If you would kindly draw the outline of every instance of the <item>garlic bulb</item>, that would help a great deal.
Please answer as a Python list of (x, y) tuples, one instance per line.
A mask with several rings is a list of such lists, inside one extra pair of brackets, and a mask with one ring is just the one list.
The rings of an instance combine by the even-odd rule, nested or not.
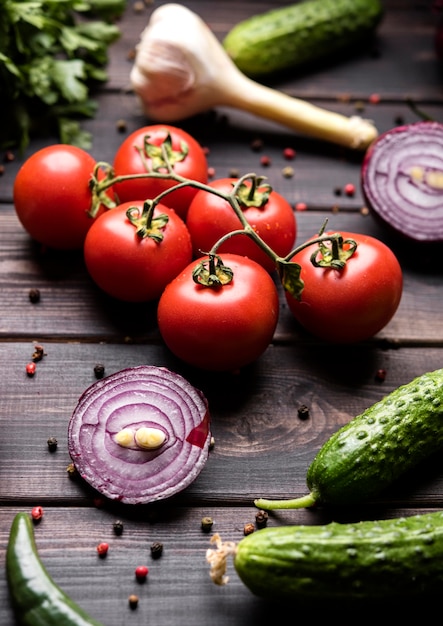
[(366, 149), (378, 134), (373, 123), (357, 116), (348, 117), (327, 110), (258, 83), (247, 77), (237, 68), (213, 33), (199, 16), (180, 4), (170, 3), (160, 7), (153, 12), (137, 46), (135, 61), (130, 74), (131, 85), (139, 97), (146, 115), (152, 120), (166, 123), (180, 120), (219, 106), (236, 108), (281, 124), (297, 132), (354, 149)]

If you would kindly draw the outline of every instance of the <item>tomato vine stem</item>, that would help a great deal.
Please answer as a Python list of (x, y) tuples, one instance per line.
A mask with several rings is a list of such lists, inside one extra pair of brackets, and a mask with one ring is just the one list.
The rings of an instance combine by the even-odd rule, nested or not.
[[(245, 174), (234, 183), (231, 192), (227, 193), (202, 182), (186, 178), (176, 173), (169, 159), (166, 147), (162, 145), (162, 154), (165, 171), (150, 170), (146, 161), (145, 165), (147, 172), (116, 176), (112, 166), (105, 162), (97, 162), (90, 183), (92, 197), (90, 215), (95, 218), (106, 191), (114, 186), (126, 181), (147, 178), (153, 178), (176, 181), (176, 184), (164, 190), (154, 198), (147, 200), (151, 212), (170, 193), (189, 186), (216, 195), (228, 202), (240, 221), (242, 228), (234, 230), (222, 236), (207, 253), (209, 259), (201, 261), (196, 260), (196, 268), (193, 279), (200, 284), (211, 287), (217, 287), (231, 281), (234, 274), (222, 264), (217, 251), (223, 243), (234, 236), (245, 235), (251, 238), (274, 262), (282, 284), (283, 288), (300, 300), (304, 285), (301, 275), (301, 266), (290, 259), (308, 246), (319, 244), (311, 256), (311, 263), (318, 267), (326, 267), (340, 271), (345, 267), (347, 261), (355, 252), (358, 244), (353, 240), (343, 240), (341, 233), (324, 234), (327, 221), (319, 231), (319, 235), (295, 247), (284, 257), (278, 256), (253, 228), (247, 220), (241, 207), (242, 199), (247, 205), (252, 204), (257, 188), (264, 186), (260, 206), (265, 205), (272, 188), (268, 183), (263, 184), (265, 177), (252, 173)], [(248, 180), (250, 188), (246, 195), (240, 192)], [(107, 209), (114, 208), (108, 198)], [(98, 175), (101, 170), (105, 175), (100, 179)], [(222, 279), (218, 278), (222, 271)]]

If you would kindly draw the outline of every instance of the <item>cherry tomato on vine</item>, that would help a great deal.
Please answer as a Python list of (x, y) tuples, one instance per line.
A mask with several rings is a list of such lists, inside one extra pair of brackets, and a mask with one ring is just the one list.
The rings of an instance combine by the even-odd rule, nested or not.
[[(142, 174), (150, 171), (160, 173), (167, 173), (166, 164), (162, 154), (162, 149), (166, 150), (167, 158), (175, 173), (185, 178), (204, 183), (208, 181), (208, 166), (205, 152), (198, 142), (189, 134), (183, 130), (174, 126), (157, 124), (140, 128), (125, 139), (116, 152), (113, 165), (116, 176)], [(120, 202), (135, 200), (153, 199), (163, 191), (177, 185), (176, 181), (169, 179), (150, 178), (146, 177), (124, 181), (116, 184), (114, 188)], [(187, 186), (170, 193), (162, 199), (162, 203), (172, 208), (184, 219), (191, 201), (197, 191), (195, 187)]]
[(266, 349), (272, 340), (279, 314), (279, 301), (276, 286), (268, 272), (260, 265), (246, 257), (225, 253), (221, 258), (223, 265), (233, 271), (232, 281), (215, 287), (210, 287), (194, 282), (193, 272), (203, 259), (193, 261), (167, 286), (159, 300), (157, 316), (160, 333), (171, 352), (187, 363), (202, 369), (224, 371), (234, 371), (256, 360)]
[[(296, 221), (293, 209), (286, 199), (263, 183), (254, 186), (251, 180), (246, 180), (239, 189), (238, 198), (243, 215), (256, 232), (278, 256), (284, 257), (291, 252), (296, 238)], [(209, 252), (214, 244), (224, 235), (242, 227), (240, 220), (229, 203), (224, 198), (200, 189), (190, 204), (186, 220), (193, 244), (194, 255), (198, 256)], [(272, 258), (261, 249), (249, 236), (243, 234), (234, 236), (225, 242), (217, 249), (218, 253), (229, 252), (249, 257), (257, 262), (270, 272), (276, 269)], [(209, 186), (226, 194), (230, 193), (237, 178), (225, 178), (212, 181)]]
[[(158, 299), (165, 287), (192, 259), (192, 245), (188, 230), (182, 219), (171, 209), (158, 203), (153, 212), (152, 221), (146, 221), (145, 203), (139, 200), (122, 204), (100, 216), (91, 227), (86, 237), (84, 247), (84, 256), (86, 267), (92, 279), (107, 294), (117, 299), (130, 302), (146, 302)], [(132, 222), (128, 216), (129, 209)]]
[(315, 244), (304, 249), (290, 259), (302, 267), (300, 277), (305, 282), (300, 301), (286, 291), (285, 294), (288, 305), (293, 315), (306, 330), (321, 339), (335, 343), (352, 343), (365, 340), (373, 336), (386, 326), (395, 314), (401, 299), (403, 284), (402, 270), (396, 257), (389, 247), (377, 239), (367, 235), (347, 232), (340, 232), (344, 240), (343, 250), (349, 250), (350, 246), (346, 241), (353, 240), (358, 246), (341, 270), (328, 267), (315, 267), (310, 260), (313, 253), (317, 248)]
[[(29, 157), (20, 168), (14, 182), (13, 196), (16, 213), (22, 225), (34, 240), (53, 249), (66, 250), (81, 249), (87, 232), (95, 220), (88, 213), (91, 208), (92, 196), (89, 184), (97, 162), (90, 154), (75, 146), (58, 144), (43, 148)], [(96, 216), (104, 211), (105, 207), (101, 204)], [(112, 200), (112, 191), (103, 197)], [(99, 171), (98, 179), (105, 175)]]

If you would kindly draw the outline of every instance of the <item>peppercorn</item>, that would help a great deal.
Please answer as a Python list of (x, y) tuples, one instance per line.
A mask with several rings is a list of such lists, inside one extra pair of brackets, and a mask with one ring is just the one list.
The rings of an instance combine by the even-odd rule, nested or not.
[(48, 448), (50, 452), (54, 452), (57, 448), (58, 442), (56, 438), (57, 437), (49, 437), (47, 441)]
[(351, 197), (355, 195), (355, 185), (351, 184), (353, 183), (349, 183), (345, 185), (344, 190), (344, 191), (346, 195)]
[(141, 582), (145, 581), (149, 572), (148, 567), (143, 565), (139, 566), (137, 566), (135, 570), (135, 574), (137, 581)]
[(296, 202), (295, 209), (297, 211), (303, 211), (307, 210), (307, 204), (303, 202), (298, 202), (297, 204)]
[(126, 120), (120, 119), (116, 121), (116, 127), (118, 132), (125, 132), (127, 128)]
[(29, 377), (33, 377), (35, 374), (36, 370), (36, 366), (34, 362), (31, 362), (26, 365), (26, 372)]
[(268, 519), (268, 514), (267, 512), (263, 510), (259, 510), (256, 514), (255, 518), (256, 520), (256, 525), (258, 529), (260, 529), (266, 527)]
[(137, 595), (133, 594), (131, 594), (128, 599), (128, 602), (131, 609), (133, 610), (137, 608), (139, 599)]
[(214, 448), (215, 444), (215, 440), (214, 436), (211, 436), (209, 446), (209, 450), (212, 450)]
[(203, 517), (201, 521), (201, 527), (204, 532), (210, 532), (210, 531), (212, 528), (213, 524), (213, 520), (211, 517), (207, 516), (205, 517)]
[(40, 522), (43, 516), (43, 508), (40, 506), (36, 506), (32, 508), (31, 514), (32, 520), (35, 522)]
[(118, 520), (113, 523), (113, 530), (115, 534), (115, 535), (120, 536), (122, 535), (124, 527), (123, 522), (120, 520)]
[(254, 524), (250, 523), (246, 523), (244, 527), (244, 534), (245, 536), (253, 533), (255, 529)]
[(282, 169), (282, 174), (284, 178), (292, 178), (294, 174), (294, 171), (292, 167), (286, 167)]
[(78, 474), (77, 470), (75, 467), (74, 463), (70, 463), (67, 467), (66, 470), (70, 478), (76, 478)]
[(305, 420), (309, 418), (309, 408), (305, 405), (301, 405), (298, 409), (297, 414), (298, 412), (298, 417), (303, 420)]
[(100, 557), (103, 558), (107, 555), (109, 548), (109, 547), (108, 543), (104, 542), (100, 542), (102, 543), (99, 543), (96, 549), (97, 549), (97, 552)]
[(271, 160), (269, 156), (265, 155), (263, 155), (260, 159), (260, 164), (265, 167), (267, 167), (271, 165)]
[(39, 345), (35, 345), (33, 355), (32, 353), (32, 358), (34, 362), (36, 362), (40, 361), (43, 357), (45, 355), (43, 346)]
[(99, 363), (94, 366), (94, 373), (96, 378), (99, 379), (103, 378), (105, 372), (105, 368), (104, 365)]
[(154, 542), (153, 544), (152, 542), (150, 549), (151, 555), (153, 559), (157, 559), (161, 557), (163, 552), (163, 544), (160, 542)]
[(289, 147), (288, 147), (283, 150), (283, 155), (285, 159), (290, 160), (294, 159), (296, 155), (296, 152), (293, 148)]
[(375, 379), (382, 382), (385, 380), (386, 376), (386, 370), (384, 369), (378, 369), (376, 373)]
[(38, 288), (31, 288), (29, 292), (29, 298), (31, 303), (38, 303), (40, 300), (40, 292)]
[(251, 142), (251, 149), (255, 152), (256, 152), (260, 151), (263, 147), (263, 142), (261, 139), (257, 138)]

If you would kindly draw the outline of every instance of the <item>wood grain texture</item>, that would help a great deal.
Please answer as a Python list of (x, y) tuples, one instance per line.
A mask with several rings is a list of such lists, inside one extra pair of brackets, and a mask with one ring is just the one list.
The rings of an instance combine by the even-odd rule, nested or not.
[[(286, 612), (300, 619), (299, 606), (281, 607), (253, 597), (230, 568), (231, 583), (221, 589), (211, 583), (205, 553), (211, 536), (201, 531), (201, 517), (209, 515), (224, 540), (240, 541), (245, 523), (255, 522), (254, 497), (294, 497), (306, 494), (306, 470), (320, 447), (335, 430), (400, 385), (425, 372), (443, 367), (442, 263), (441, 249), (414, 247), (391, 234), (366, 212), (359, 184), (362, 156), (300, 136), (277, 125), (238, 111), (221, 108), (179, 124), (209, 149), (208, 162), (219, 178), (233, 171), (265, 174), (272, 186), (294, 204), (305, 201), (308, 210), (297, 212), (297, 244), (306, 240), (327, 221), (331, 229), (367, 233), (384, 241), (398, 255), (404, 274), (404, 293), (394, 319), (372, 340), (353, 346), (330, 346), (305, 333), (292, 318), (280, 287), (280, 319), (272, 344), (258, 361), (235, 376), (196, 371), (175, 359), (163, 344), (157, 328), (155, 304), (130, 305), (110, 299), (97, 289), (86, 272), (81, 252), (65, 254), (48, 251), (33, 243), (20, 225), (13, 207), (13, 182), (21, 163), (33, 152), (56, 141), (54, 137), (35, 138), (25, 154), (6, 164), (0, 183), (0, 563), (4, 563), (9, 528), (14, 514), (38, 504), (45, 508), (44, 520), (34, 529), (41, 556), (53, 578), (105, 626), (267, 626)], [(188, 489), (167, 502), (133, 508), (97, 500), (97, 494), (81, 481), (68, 478), (67, 424), (82, 392), (95, 381), (94, 365), (103, 363), (106, 374), (143, 363), (164, 366), (184, 375), (208, 397), (215, 444), (205, 469)], [(427, 1), (386, 0), (384, 19), (370, 47), (268, 81), (276, 88), (350, 116), (357, 113), (374, 120), (380, 133), (403, 121), (410, 124), (420, 118), (408, 103), (409, 98), (433, 118), (443, 120), (442, 74), (432, 45), (436, 18)], [(166, 3), (157, 1), (139, 13), (130, 1), (120, 24), (123, 37), (110, 49), (109, 80), (98, 93), (98, 116), (83, 125), (93, 133), (93, 157), (111, 163), (124, 136), (148, 123), (129, 87), (130, 55), (153, 8)], [(308, 524), (409, 515), (443, 507), (443, 468), (438, 454), (407, 475), (377, 499), (357, 509), (279, 512), (270, 516), (269, 524)], [(210, 2), (196, 0), (182, 3), (203, 16), (220, 40), (237, 21), (276, 6), (268, 0)], [(406, 601), (400, 606), (365, 606), (358, 611), (376, 620), (389, 609), (401, 620), (433, 615), (438, 598), (423, 603)], [(359, 613), (349, 607), (316, 606), (302, 616), (327, 620), (336, 617), (351, 623)], [(0, 569), (0, 625), (14, 626), (3, 565)], [(32, 379), (24, 372), (37, 342), (44, 346), (45, 355)], [(139, 563), (150, 566), (149, 581), (138, 585), (133, 572)], [(164, 542), (164, 555), (153, 562), (148, 547), (154, 541)], [(102, 540), (111, 544), (107, 559), (97, 558), (96, 545)], [(116, 538), (111, 527), (116, 518), (124, 520), (124, 535)], [(353, 198), (336, 192), (349, 182), (357, 188)], [(127, 600), (131, 592), (141, 596), (138, 608), (131, 612)], [(290, 163), (283, 158), (284, 147), (294, 147), (297, 157)], [(28, 291), (39, 288), (41, 301), (32, 305)], [(309, 408), (309, 419), (301, 421), (297, 410), (304, 405)], [(57, 437), (57, 451), (49, 453), (47, 439)], [(264, 143), (261, 153), (252, 150), (252, 142), (258, 138)], [(292, 178), (284, 178), (282, 169), (289, 165), (294, 169)], [(263, 153), (272, 159), (268, 168), (259, 163)], [(117, 121), (125, 119), (126, 133), (117, 131)], [(383, 383), (375, 378), (378, 369), (387, 371)], [(374, 92), (381, 96), (378, 105), (367, 101)]]

